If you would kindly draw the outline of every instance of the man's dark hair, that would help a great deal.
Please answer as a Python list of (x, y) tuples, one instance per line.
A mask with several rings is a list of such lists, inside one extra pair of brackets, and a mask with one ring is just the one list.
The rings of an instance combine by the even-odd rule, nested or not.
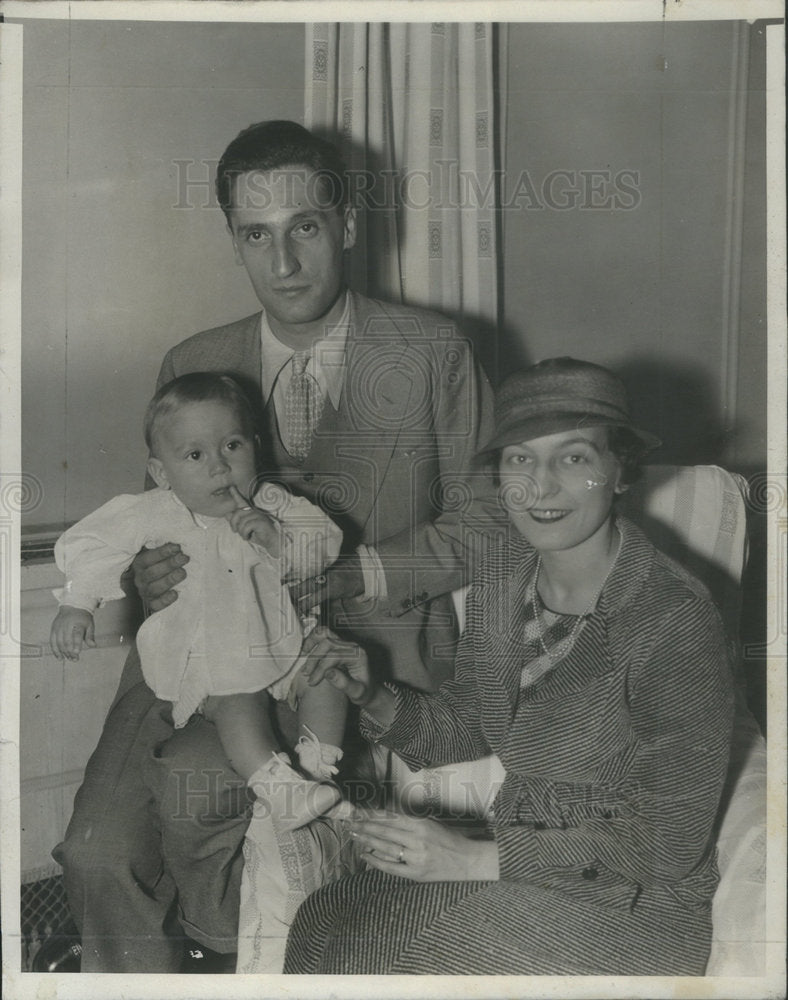
[(216, 180), (216, 191), (219, 204), (228, 220), (233, 198), (233, 182), (239, 175), (253, 171), (267, 172), (289, 167), (306, 167), (322, 179), (315, 199), (321, 209), (333, 207), (342, 210), (348, 201), (347, 168), (337, 148), (329, 142), (315, 135), (296, 122), (285, 120), (273, 120), (253, 124), (242, 131), (228, 146), (218, 164)]
[(157, 428), (161, 421), (186, 404), (210, 401), (221, 402), (234, 411), (239, 419), (243, 432), (251, 439), (255, 439), (256, 427), (254, 412), (248, 398), (238, 383), (228, 375), (214, 372), (196, 372), (179, 376), (158, 389), (148, 405), (144, 419), (144, 433), (145, 441), (151, 455), (155, 455), (155, 441)]

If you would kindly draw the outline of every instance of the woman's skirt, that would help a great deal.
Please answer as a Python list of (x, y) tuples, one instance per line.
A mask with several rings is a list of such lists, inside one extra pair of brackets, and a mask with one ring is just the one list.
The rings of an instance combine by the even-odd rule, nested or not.
[(309, 897), (300, 907), (288, 939), (284, 971), (293, 974), (584, 975), (703, 975), (711, 941), (710, 910), (690, 911), (663, 889), (643, 892), (634, 907), (613, 908), (598, 906), (522, 881), (416, 883), (378, 872), (369, 871), (330, 883)]

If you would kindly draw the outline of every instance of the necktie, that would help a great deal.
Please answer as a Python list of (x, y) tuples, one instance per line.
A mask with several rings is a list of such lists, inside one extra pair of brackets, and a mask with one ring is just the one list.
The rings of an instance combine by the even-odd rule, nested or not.
[(310, 450), (313, 436), (321, 416), (323, 404), (323, 395), (317, 382), (306, 370), (310, 357), (310, 352), (294, 352), (291, 364), (291, 375), (285, 398), (285, 411), (288, 440), (288, 451), (296, 458), (305, 459)]

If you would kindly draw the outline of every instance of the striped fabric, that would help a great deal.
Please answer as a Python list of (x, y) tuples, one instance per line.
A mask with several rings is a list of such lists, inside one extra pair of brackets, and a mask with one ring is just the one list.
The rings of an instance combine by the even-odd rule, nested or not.
[(642, 479), (620, 499), (620, 510), (640, 525), (654, 545), (679, 562), (708, 587), (723, 616), (727, 631), (732, 635), (737, 634), (740, 597), (739, 587), (747, 553), (745, 500), (747, 495), (746, 479), (716, 466), (705, 465), (689, 466), (656, 465), (645, 467)]
[[(671, 974), (703, 971), (711, 935), (709, 912), (717, 876), (711, 832), (726, 772), (733, 708), (732, 682), (721, 621), (704, 588), (672, 561), (656, 551), (637, 527), (620, 517), (623, 544), (619, 560), (567, 658), (529, 688), (521, 690), (524, 605), (535, 556), (525, 543), (515, 538), (491, 552), (471, 588), (467, 603), (467, 626), (458, 651), (455, 677), (431, 697), (398, 688), (397, 716), (385, 739), (412, 768), (497, 754), (507, 773), (494, 804), (492, 829), (499, 846), (501, 880), (466, 895), (458, 911), (441, 884), (410, 886), (408, 898), (390, 905), (406, 907), (414, 929), (405, 938), (388, 934), (367, 916), (369, 875), (324, 889), (305, 904), (291, 932), (289, 971), (349, 971), (359, 955), (386, 940), (385, 954), (371, 971), (400, 971), (404, 954), (410, 955), (412, 971)], [(316, 966), (301, 958), (304, 940), (315, 936), (322, 905), (333, 905), (344, 892), (353, 916), (334, 914), (333, 944), (310, 945)], [(427, 934), (433, 945), (417, 959), (413, 942)], [(442, 967), (447, 953), (460, 963), (453, 968)], [(431, 912), (429, 927), (422, 927), (420, 914)], [(497, 941), (494, 962), (487, 947)]]
[(353, 199), (358, 211), (356, 248), (349, 261), (351, 286), (375, 296), (478, 318), (495, 327), (498, 307), (497, 272), (496, 145), (503, 123), (495, 120), (494, 25), (481, 23), (374, 23), (360, 22), (319, 22), (306, 24), (305, 126), (338, 135), (340, 148), (350, 169)]
[(697, 975), (703, 972), (704, 953), (697, 943), (709, 934), (709, 915), (687, 911), (668, 899), (661, 906), (647, 900), (633, 912), (604, 909), (578, 900), (569, 905), (563, 894), (523, 882), (450, 882), (421, 884), (371, 871), (326, 885), (302, 904), (288, 939), (284, 972), (297, 974), (572, 975)]

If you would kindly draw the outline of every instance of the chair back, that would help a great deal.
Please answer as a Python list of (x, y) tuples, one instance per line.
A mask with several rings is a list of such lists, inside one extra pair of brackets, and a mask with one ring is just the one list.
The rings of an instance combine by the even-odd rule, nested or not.
[(706, 585), (721, 612), (728, 634), (734, 636), (738, 633), (741, 602), (740, 585), (747, 554), (746, 508), (747, 484), (743, 477), (715, 466), (706, 465), (690, 466), (655, 465), (645, 467), (642, 479), (620, 498), (620, 511), (640, 526), (655, 546), (677, 561)]

